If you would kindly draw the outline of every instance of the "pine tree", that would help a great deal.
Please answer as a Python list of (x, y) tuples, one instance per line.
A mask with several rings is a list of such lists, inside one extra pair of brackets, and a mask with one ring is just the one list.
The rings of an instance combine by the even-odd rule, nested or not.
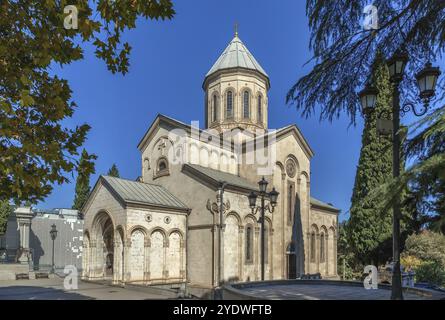
[(0, 235), (4, 234), (6, 231), (6, 229), (8, 218), (12, 212), (12, 207), (9, 202), (10, 201), (4, 200), (2, 201), (0, 201)]
[(77, 168), (78, 174), (76, 181), (75, 194), (74, 202), (72, 208), (77, 210), (81, 210), (89, 195), (90, 191), (90, 175), (95, 173), (94, 164), (93, 160), (97, 159), (96, 155), (89, 155), (85, 149), (83, 149), (80, 161)]
[(374, 85), (379, 91), (374, 112), (367, 114), (362, 137), (362, 144), (351, 202), (350, 217), (347, 230), (349, 242), (357, 260), (364, 264), (372, 264), (377, 265), (391, 256), (392, 211), (384, 208), (375, 201), (371, 201), (366, 197), (371, 191), (392, 178), (392, 143), (390, 139), (378, 135), (376, 127), (377, 118), (383, 110), (390, 114), (392, 101), (392, 91), (387, 68), (380, 54), (373, 65), (373, 79)]
[(107, 174), (108, 176), (115, 177), (119, 178), (120, 176), (119, 171), (116, 165), (117, 164), (113, 164), (111, 168), (109, 170)]

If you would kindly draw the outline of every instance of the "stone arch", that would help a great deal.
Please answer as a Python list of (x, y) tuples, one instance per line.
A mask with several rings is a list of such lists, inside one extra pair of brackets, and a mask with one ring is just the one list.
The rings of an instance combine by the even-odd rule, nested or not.
[(169, 246), (167, 251), (166, 264), (168, 276), (170, 279), (174, 279), (178, 280), (182, 279), (184, 272), (183, 266), (184, 256), (183, 233), (179, 229), (175, 228), (168, 232), (168, 238)]
[(225, 216), (225, 225), (223, 234), (224, 252), (223, 264), (224, 282), (231, 282), (238, 281), (240, 277), (240, 270), (241, 265), (240, 261), (241, 247), (240, 238), (241, 220), (239, 216), (236, 212), (232, 211)]
[(192, 142), (191, 141), (189, 151), (190, 149), (189, 155), (189, 159), (190, 163), (195, 164), (199, 164), (199, 147), (197, 143)]
[(218, 151), (217, 151), (214, 149), (213, 148), (210, 152), (209, 163), (209, 167), (214, 169), (218, 170), (219, 168), (220, 157)]
[(309, 183), (310, 183), (310, 181), (309, 174), (305, 171), (303, 170), (302, 172), (301, 170), (300, 177), (303, 176), (306, 178), (306, 182)]
[(90, 277), (100, 279), (113, 277), (114, 251), (114, 236), (115, 224), (112, 216), (107, 210), (99, 210), (93, 219), (91, 231), (91, 258), (89, 259), (90, 271)]
[(165, 230), (159, 227), (155, 227), (150, 230), (150, 255), (149, 253), (150, 261), (149, 265), (150, 275), (150, 280), (154, 281), (158, 281), (162, 280), (166, 278), (166, 249), (168, 241)]
[(246, 224), (249, 223), (249, 219), (255, 228), (258, 224), (257, 218), (253, 214), (249, 213), (250, 214), (245, 215), (244, 219), (244, 223)]
[(130, 277), (131, 281), (139, 282), (144, 280), (144, 276), (146, 265), (145, 244), (146, 234), (145, 229), (139, 226), (134, 226), (129, 234), (130, 240), (130, 252), (131, 262), (129, 267), (130, 271)]
[(199, 150), (199, 163), (201, 166), (208, 167), (209, 165), (210, 152), (208, 148), (204, 146), (201, 146)]
[[(319, 261), (321, 264), (325, 264), (327, 261), (327, 242), (328, 236), (327, 229), (323, 224), (320, 228), (319, 241), (319, 247), (318, 245), (319, 253)], [(326, 272), (327, 274), (327, 271), (325, 267)]]
[(234, 211), (232, 211), (228, 212), (225, 216), (225, 220), (226, 219), (230, 216), (234, 216), (237, 221), (238, 225), (238, 226), (242, 226), (242, 222), (241, 218), (238, 213)]
[(279, 160), (278, 162), (277, 160), (276, 165), (281, 171), (280, 173), (284, 173), (285, 171), (284, 166)]

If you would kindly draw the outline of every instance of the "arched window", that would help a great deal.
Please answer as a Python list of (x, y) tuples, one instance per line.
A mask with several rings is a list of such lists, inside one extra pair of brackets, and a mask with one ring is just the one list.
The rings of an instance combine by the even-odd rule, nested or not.
[(165, 161), (160, 161), (158, 168), (158, 171), (163, 171), (167, 169), (167, 165)]
[(288, 191), (288, 223), (291, 224), (293, 220), (293, 195), (294, 191), (293, 188), (293, 184), (289, 184)]
[(310, 242), (310, 260), (311, 262), (315, 262), (315, 250), (316, 252), (315, 243), (315, 232), (312, 232)]
[(232, 91), (228, 91), (226, 97), (226, 118), (228, 119), (233, 118), (233, 95)]
[(262, 115), (262, 97), (260, 94), (258, 97), (257, 116), (257, 121), (258, 123), (262, 123), (263, 122)]
[(252, 263), (253, 261), (253, 229), (251, 225), (247, 225), (246, 227), (245, 240), (245, 262), (248, 263)]
[(249, 93), (246, 89), (243, 94), (243, 117), (245, 118), (249, 118), (250, 116), (249, 112), (250, 110), (249, 105), (250, 95), (249, 97)]
[(156, 168), (156, 172), (154, 174), (154, 178), (157, 178), (162, 176), (169, 175), (169, 166), (167, 158), (163, 157), (162, 157), (157, 160)]
[(325, 237), (323, 232), (320, 236), (320, 262), (325, 262)]
[(217, 121), (218, 119), (218, 115), (217, 102), (217, 98), (216, 93), (214, 96), (213, 94), (212, 111), (212, 122)]

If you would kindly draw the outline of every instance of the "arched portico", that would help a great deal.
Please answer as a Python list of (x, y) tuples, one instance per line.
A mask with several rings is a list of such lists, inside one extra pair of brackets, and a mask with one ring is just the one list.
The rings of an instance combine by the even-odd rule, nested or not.
[(104, 211), (99, 211), (94, 218), (92, 225), (90, 246), (89, 273), (89, 278), (94, 279), (113, 279), (114, 266), (115, 260), (115, 246), (114, 239), (115, 229), (113, 221), (108, 212)]

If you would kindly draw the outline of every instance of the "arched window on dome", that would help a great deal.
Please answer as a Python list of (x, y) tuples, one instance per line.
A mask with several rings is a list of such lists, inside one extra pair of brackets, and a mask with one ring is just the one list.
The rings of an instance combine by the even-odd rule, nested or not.
[(250, 117), (250, 96), (248, 91), (247, 90), (243, 92), (243, 116), (246, 120), (247, 119)]
[(217, 121), (218, 119), (218, 112), (217, 99), (217, 95), (215, 94), (213, 95), (212, 106), (212, 122)]
[(226, 95), (226, 119), (229, 119), (233, 118), (233, 95), (232, 91), (228, 91)]
[(262, 107), (262, 96), (260, 95), (258, 95), (258, 98), (257, 103), (258, 101), (257, 110), (257, 121), (258, 123), (262, 123), (263, 122)]

